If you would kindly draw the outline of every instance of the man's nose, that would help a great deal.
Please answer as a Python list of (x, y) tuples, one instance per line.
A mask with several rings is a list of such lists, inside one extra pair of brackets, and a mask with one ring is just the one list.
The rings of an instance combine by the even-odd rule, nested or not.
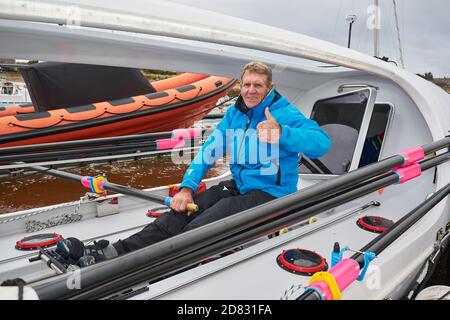
[(252, 93), (256, 92), (256, 87), (252, 85), (250, 85), (249, 90), (249, 92), (253, 92)]

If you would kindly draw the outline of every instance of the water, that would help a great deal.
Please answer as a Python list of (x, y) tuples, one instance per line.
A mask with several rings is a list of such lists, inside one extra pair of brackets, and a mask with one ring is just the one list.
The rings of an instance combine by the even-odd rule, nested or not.
[[(36, 173), (34, 175), (17, 179), (2, 180), (0, 184), (0, 213), (5, 213), (12, 212), (61, 203), (79, 200), (88, 190), (79, 183), (74, 181)], [(93, 164), (88, 166), (66, 170), (65, 171), (84, 176), (88, 175), (93, 176), (104, 174), (110, 182), (141, 189), (166, 185), (180, 183), (185, 172), (188, 166), (187, 164), (173, 164), (170, 154), (141, 160), (124, 162), (118, 162), (111, 164)], [(225, 173), (228, 169), (228, 165), (221, 159), (210, 169), (205, 178), (213, 177)]]

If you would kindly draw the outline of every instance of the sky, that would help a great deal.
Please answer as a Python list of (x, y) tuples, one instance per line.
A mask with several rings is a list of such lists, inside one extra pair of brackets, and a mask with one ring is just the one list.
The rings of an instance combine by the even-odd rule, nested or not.
[[(179, 3), (259, 22), (300, 33), (344, 46), (348, 44), (349, 24), (345, 19), (351, 14), (356, 15), (357, 19), (352, 26), (351, 48), (364, 53), (373, 55), (373, 32), (370, 26), (374, 24), (374, 0), (169, 0)], [(419, 73), (432, 72), (435, 77), (450, 77), (450, 25), (448, 15), (450, 11), (450, 0), (396, 0), (397, 14), (405, 68), (410, 72)], [(393, 0), (379, 0), (380, 21), (379, 25), (380, 45), (380, 56), (386, 56), (395, 61), (400, 61), (400, 55), (395, 20)]]

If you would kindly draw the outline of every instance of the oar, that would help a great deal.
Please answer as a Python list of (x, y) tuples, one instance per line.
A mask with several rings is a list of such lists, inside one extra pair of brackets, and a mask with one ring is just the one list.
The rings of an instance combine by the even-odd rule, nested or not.
[[(350, 258), (343, 260), (330, 269), (329, 273), (334, 274), (336, 278), (345, 277), (353, 280), (347, 281), (345, 287), (339, 287), (339, 290), (342, 291), (355, 281), (359, 275), (357, 271), (362, 270), (366, 263), (363, 253), (368, 252), (378, 255), (386, 248), (396, 240), (413, 225), (450, 193), (450, 184), (448, 184), (436, 192), (429, 198), (424, 201), (403, 217), (393, 225), (386, 231), (379, 235)], [(297, 298), (297, 300), (321, 300), (324, 292), (319, 288), (323, 288), (320, 283), (313, 283), (307, 288), (304, 293)], [(321, 295), (318, 294), (320, 290)], [(339, 283), (345, 283), (343, 281)]]
[(164, 150), (174, 148), (182, 148), (187, 140), (182, 139), (178, 140), (172, 139), (157, 139), (159, 140), (137, 142), (135, 143), (117, 145), (103, 146), (99, 146), (87, 148), (79, 148), (72, 150), (51, 151), (47, 152), (31, 153), (4, 155), (0, 155), (0, 162), (33, 161), (41, 160), (42, 161), (54, 159), (81, 158), (108, 154), (112, 153), (116, 154), (134, 152), (138, 150), (144, 152), (151, 151)]
[[(186, 266), (213, 254), (217, 253), (265, 234), (278, 230), (282, 227), (303, 220), (313, 212), (318, 213), (379, 189), (399, 181), (394, 172), (387, 177), (383, 177), (380, 181), (372, 181), (370, 185), (361, 186), (356, 190), (350, 190), (348, 195), (342, 195), (334, 199), (330, 198), (324, 202), (319, 202), (318, 198), (313, 201), (317, 204), (310, 207), (298, 200), (303, 198), (304, 192), (299, 192), (286, 197), (280, 198), (260, 206), (244, 211), (239, 214), (209, 224), (198, 229), (189, 231), (153, 245), (116, 258), (116, 263), (102, 264), (95, 265), (81, 270), (84, 283), (83, 289), (73, 292), (67, 290), (65, 285), (66, 277), (53, 281), (42, 281), (33, 285), (40, 298), (49, 299), (74, 297), (79, 298), (89, 298), (98, 297), (106, 293), (121, 289), (133, 284), (155, 278)], [(429, 160), (425, 160), (420, 166), (425, 170), (449, 159), (449, 152)], [(313, 191), (323, 191), (323, 184), (310, 189), (310, 195), (314, 195)], [(438, 144), (433, 143), (433, 147), (426, 149), (443, 148), (446, 144)], [(328, 181), (330, 185), (332, 180), (343, 180), (344, 176)]]
[(8, 155), (41, 151), (59, 150), (63, 149), (82, 147), (108, 145), (110, 146), (122, 143), (155, 141), (157, 139), (169, 138), (176, 139), (182, 137), (186, 139), (193, 139), (201, 137), (203, 130), (200, 128), (188, 128), (186, 129), (177, 129), (167, 132), (161, 132), (142, 134), (124, 136), (100, 138), (57, 142), (29, 145), (0, 148), (0, 155)]
[(91, 139), (77, 140), (57, 142), (38, 144), (18, 146), (10, 147), (6, 147), (0, 148), (0, 155), (7, 155), (39, 151), (58, 150), (69, 148), (85, 147), (90, 146), (109, 145), (121, 143), (126, 143), (140, 141), (150, 141), (161, 138), (168, 138), (172, 136), (172, 132), (160, 132), (154, 133), (133, 135), (114, 137)]
[[(167, 197), (156, 195), (149, 194), (141, 190), (109, 182), (105, 180), (98, 180), (93, 182), (93, 187), (100, 190), (102, 189), (128, 195), (134, 197), (146, 200), (154, 201), (164, 205), (170, 207), (171, 197)], [(32, 169), (38, 171), (43, 172), (50, 175), (62, 178), (77, 181), (85, 185), (87, 180), (86, 177), (63, 171), (54, 169), (50, 169), (46, 167), (40, 166), (33, 166)], [(198, 211), (198, 206), (193, 203), (189, 203), (186, 208), (188, 212), (194, 213)]]

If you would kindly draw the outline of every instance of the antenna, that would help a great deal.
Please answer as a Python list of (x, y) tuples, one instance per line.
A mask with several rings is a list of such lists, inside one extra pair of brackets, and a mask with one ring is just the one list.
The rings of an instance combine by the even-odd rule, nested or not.
[(355, 15), (348, 15), (346, 19), (347, 22), (349, 22), (349, 29), (348, 44), (348, 48), (350, 48), (351, 40), (352, 24), (357, 20), (357, 16)]
[(399, 48), (400, 58), (400, 66), (401, 68), (405, 68), (404, 63), (402, 46), (401, 42), (399, 26), (399, 22), (397, 13), (397, 9), (396, 0), (393, 0), (394, 11), (395, 17), (396, 27), (398, 44)]

